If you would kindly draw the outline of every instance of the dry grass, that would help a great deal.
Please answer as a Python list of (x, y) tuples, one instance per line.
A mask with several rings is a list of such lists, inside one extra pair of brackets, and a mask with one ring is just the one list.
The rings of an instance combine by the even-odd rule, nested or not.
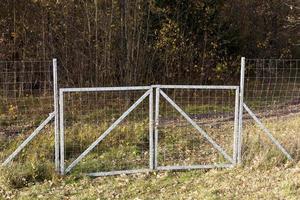
[[(296, 160), (293, 162), (288, 162), (284, 156), (274, 147), (259, 129), (253, 124), (247, 121), (244, 131), (244, 143), (245, 145), (243, 157), (244, 161), (242, 166), (230, 169), (216, 170), (201, 170), (178, 172), (158, 172), (147, 174), (141, 174), (126, 176), (104, 177), (93, 179), (74, 173), (66, 177), (59, 177), (48, 168), (48, 165), (42, 165), (38, 160), (34, 160), (33, 165), (25, 167), (25, 171), (13, 169), (9, 169), (1, 170), (0, 185), (0, 198), (7, 199), (297, 199), (300, 195), (300, 163), (296, 163), (299, 159), (300, 117), (296, 115), (292, 115), (282, 119), (262, 119), (279, 140), (293, 156)], [(111, 161), (112, 157), (108, 155), (100, 158), (103, 163)], [(144, 125), (139, 126), (141, 134), (144, 130)], [(129, 129), (124, 128), (123, 133), (132, 131)], [(171, 140), (175, 140), (169, 136), (164, 139)], [(90, 127), (84, 127), (91, 133)], [(143, 138), (140, 133), (136, 138)], [(188, 144), (182, 140), (184, 145)], [(50, 174), (45, 171), (50, 171)]]
[(223, 170), (198, 171), (184, 172), (168, 172), (152, 174), (140, 174), (129, 176), (103, 177), (95, 179), (83, 178), (77, 179), (73, 177), (62, 178), (54, 180), (48, 180), (43, 183), (34, 185), (18, 190), (11, 190), (1, 191), (5, 198), (18, 199), (297, 199), (300, 194), (300, 170), (297, 164), (292, 167), (287, 165), (279, 168), (275, 167), (268, 169), (261, 169), (249, 167), (238, 168)]

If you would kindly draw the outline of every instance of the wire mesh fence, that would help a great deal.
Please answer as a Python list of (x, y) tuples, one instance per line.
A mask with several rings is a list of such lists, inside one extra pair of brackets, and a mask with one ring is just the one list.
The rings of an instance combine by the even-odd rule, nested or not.
[[(277, 158), (275, 162), (291, 158), (299, 160), (300, 83), (299, 60), (291, 59), (245, 59), (245, 77), (242, 65), (240, 86), (170, 85), (162, 85), (130, 87), (74, 88), (60, 88), (60, 118), (58, 114), (58, 103), (55, 99), (56, 95), (57, 80), (52, 61), (12, 62), (0, 62), (0, 162), (26, 165), (35, 162), (52, 162), (56, 159), (56, 165), (58, 169), (58, 129), (48, 123), (55, 118), (56, 126), (60, 121), (60, 165), (61, 173), (75, 172), (80, 173), (87, 173), (94, 176), (136, 172), (156, 169), (161, 170), (206, 168), (234, 166), (242, 153), (243, 160), (254, 160), (258, 156)], [(26, 147), (27, 141), (31, 143), (32, 147)]]
[[(267, 157), (272, 156), (280, 157), (284, 160), (290, 154), (294, 159), (299, 160), (299, 154), (300, 139), (299, 134), (300, 104), (300, 81), (299, 60), (291, 59), (246, 59), (245, 68), (245, 74), (244, 101), (247, 111), (253, 112), (262, 125), (259, 125), (258, 121), (253, 125), (253, 119), (249, 120), (251, 116), (247, 115), (243, 116), (244, 126), (244, 153), (244, 157), (252, 157), (263, 156)], [(274, 144), (275, 139), (279, 142), (283, 149), (277, 148)], [(272, 143), (272, 138), (268, 137), (267, 131), (274, 137), (273, 146)], [(261, 152), (254, 155), (252, 152)]]
[(16, 61), (12, 62), (6, 61), (1, 61), (0, 64), (0, 144), (0, 162), (7, 164), (12, 161), (16, 164), (23, 163), (20, 166), (32, 163), (36, 160), (53, 162), (54, 156), (54, 130), (51, 125), (46, 126), (42, 135), (38, 135), (32, 142), (31, 148), (26, 148), (21, 151), (19, 155), (15, 154), (13, 157), (12, 155), (15, 151), (39, 126), (47, 118), (51, 119), (55, 116), (52, 114), (49, 118), (49, 114), (53, 112), (54, 108), (53, 101), (54, 96), (53, 95), (53, 68), (52, 61)]

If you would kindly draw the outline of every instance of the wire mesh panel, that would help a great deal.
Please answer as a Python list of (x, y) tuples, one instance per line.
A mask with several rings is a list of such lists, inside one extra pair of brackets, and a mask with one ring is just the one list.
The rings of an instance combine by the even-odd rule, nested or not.
[[(52, 161), (54, 158), (54, 138), (53, 130), (50, 125), (45, 127), (44, 134), (40, 135), (34, 140), (32, 142), (31, 148), (26, 148), (21, 151), (19, 156), (15, 151), (41, 124), (44, 120), (49, 121), (54, 118), (53, 89), (54, 89), (53, 78), (53, 65), (52, 61), (43, 61), (39, 62), (31, 61), (21, 61), (19, 62), (0, 62), (0, 162), (7, 164), (12, 160), (13, 160), (15, 164), (21, 163), (25, 166), (26, 164), (30, 165), (37, 160)], [(11, 154), (16, 153), (15, 156)]]
[[(244, 149), (243, 153), (245, 158), (254, 158), (258, 156), (263, 156), (267, 159), (275, 156), (282, 159), (289, 158), (290, 154), (294, 158), (299, 159), (300, 134), (300, 81), (299, 60), (291, 59), (246, 59), (245, 68), (245, 78), (244, 97), (245, 109), (253, 116), (244, 116), (244, 145)], [(252, 153), (254, 149), (259, 149), (261, 153), (257, 154)], [(249, 118), (254, 118), (256, 123), (251, 119)]]
[(156, 124), (155, 131), (156, 165), (158, 169), (166, 170), (173, 169), (213, 168), (216, 167), (230, 167), (234, 165), (236, 161), (237, 133), (238, 121), (238, 87), (230, 86), (161, 86), (157, 89), (156, 96), (156, 114), (155, 118)]
[(152, 156), (149, 150), (152, 144), (149, 135), (152, 133), (149, 121), (152, 118), (150, 110), (152, 106), (151, 100), (152, 96), (152, 89), (149, 87), (121, 87), (117, 88), (97, 88), (61, 89), (60, 95), (61, 117), (61, 125), (62, 173), (66, 173), (71, 171), (77, 173), (87, 173), (91, 175), (96, 176), (125, 173), (131, 173), (146, 170), (152, 165)]

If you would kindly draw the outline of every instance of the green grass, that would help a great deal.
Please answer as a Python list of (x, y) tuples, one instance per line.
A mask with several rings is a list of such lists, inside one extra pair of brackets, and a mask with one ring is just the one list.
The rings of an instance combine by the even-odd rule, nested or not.
[[(52, 159), (53, 149), (53, 133), (49, 127), (25, 150), (11, 166), (0, 170), (0, 199), (297, 199), (300, 194), (300, 167), (299, 158), (300, 116), (293, 115), (278, 119), (273, 118), (263, 119), (266, 125), (293, 156), (296, 161), (290, 162), (277, 150), (257, 127), (245, 119), (243, 165), (231, 169), (213, 170), (200, 170), (176, 172), (158, 172), (125, 176), (103, 177), (94, 179), (83, 176), (83, 172), (105, 171), (111, 169), (125, 169), (137, 167), (147, 167), (148, 163), (147, 141), (148, 133), (148, 127), (147, 120), (128, 120), (123, 123), (78, 165), (70, 175), (61, 177), (54, 172)], [(174, 124), (160, 128), (159, 160), (161, 164), (198, 164), (209, 162), (218, 163), (225, 161), (218, 153), (212, 151), (210, 145), (197, 134), (194, 129), (188, 126), (178, 127)], [(108, 123), (96, 124), (75, 123), (66, 129), (66, 163), (68, 164), (94, 141), (109, 125)], [(217, 127), (205, 126), (206, 131), (230, 153), (232, 137), (232, 125), (224, 124)], [(16, 138), (7, 151), (12, 151), (25, 136)], [(0, 152), (4, 154), (8, 152)]]

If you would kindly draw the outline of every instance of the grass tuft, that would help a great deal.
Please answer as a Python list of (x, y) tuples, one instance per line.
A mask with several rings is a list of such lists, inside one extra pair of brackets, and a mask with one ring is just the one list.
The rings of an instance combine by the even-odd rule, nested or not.
[(8, 167), (7, 167), (0, 169), (1, 177), (1, 184), (6, 186), (6, 188), (17, 189), (24, 188), (22, 187), (27, 187), (33, 184), (43, 182), (46, 180), (52, 180), (56, 174), (53, 167), (53, 163), (45, 162), (43, 163), (35, 164), (31, 164), (27, 163), (23, 165), (17, 164), (13, 164)]

